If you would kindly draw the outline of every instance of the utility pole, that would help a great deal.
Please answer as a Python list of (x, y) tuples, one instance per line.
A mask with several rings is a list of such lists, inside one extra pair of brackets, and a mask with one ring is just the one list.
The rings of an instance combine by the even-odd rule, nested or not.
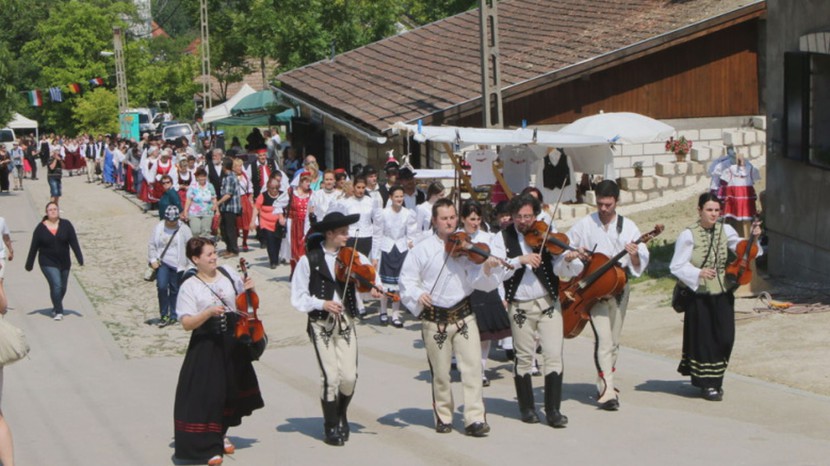
[(201, 69), (203, 81), (202, 83), (203, 93), (203, 107), (205, 110), (212, 107), (211, 73), (210, 60), (209, 34), (208, 25), (208, 19), (207, 0), (200, 0), (200, 13), (201, 53)]
[(481, 62), (482, 104), (483, 128), (503, 128), (501, 83), (500, 66), (498, 39), (498, 23), (497, 0), (480, 0), (480, 28)]
[(122, 31), (120, 27), (113, 27), (113, 38), (114, 56), (116, 75), (116, 86), (118, 99), (119, 113), (124, 113), (129, 108), (126, 78), (122, 38)]

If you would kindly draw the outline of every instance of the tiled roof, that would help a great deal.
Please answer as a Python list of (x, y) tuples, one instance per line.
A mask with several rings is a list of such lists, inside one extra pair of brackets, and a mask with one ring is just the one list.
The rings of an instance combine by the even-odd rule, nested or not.
[[(334, 60), (325, 60), (281, 74), (277, 78), (284, 90), (367, 128), (382, 131), (399, 120), (409, 121), (480, 97), (479, 12), (475, 9), (336, 56)], [(764, 4), (763, 0), (504, 0), (498, 2), (499, 40), (503, 89), (628, 46), (750, 5)]]

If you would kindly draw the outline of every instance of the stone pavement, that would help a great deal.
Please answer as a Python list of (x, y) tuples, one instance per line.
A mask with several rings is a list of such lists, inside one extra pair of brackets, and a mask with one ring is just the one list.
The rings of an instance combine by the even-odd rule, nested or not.
[[(567, 341), (564, 413), (570, 417), (570, 427), (558, 430), (519, 422), (509, 365), (496, 350), (489, 365), (493, 385), (483, 391), (492, 433), (486, 440), (464, 437), (460, 413), (456, 415), (453, 434), (440, 435), (433, 432), (429, 373), (416, 322), (410, 322), (406, 330), (359, 324), (360, 376), (351, 411), (352, 439), (344, 448), (323, 445), (317, 369), (311, 347), (300, 338), (278, 340), (256, 365), (266, 406), (229, 433), (238, 447), (235, 454), (226, 458), (227, 465), (338, 464), (473, 464), (577, 462), (584, 464), (828, 464), (830, 457), (830, 398), (735, 375), (727, 375), (723, 403), (701, 401), (694, 388), (675, 372), (677, 361), (623, 348), (618, 369), (622, 408), (614, 413), (598, 411), (593, 404), (592, 342), (585, 337)], [(52, 322), (46, 282), (37, 268), (29, 274), (23, 270), (31, 232), (43, 209), (26, 192), (0, 196), (0, 214), (9, 222), (17, 256), (8, 264), (5, 283), (12, 308), (6, 318), (26, 331), (32, 350), (29, 358), (5, 369), (5, 383), (2, 407), (14, 433), (17, 460), (19, 465), (141, 465), (185, 464), (172, 458), (172, 404), (181, 357), (125, 358), (74, 277), (65, 301), (68, 316), (61, 322)], [(270, 311), (292, 314), (285, 292)], [(294, 317), (286, 320), (302, 335), (302, 324)], [(32, 189), (45, 189), (45, 180), (27, 184)], [(64, 182), (81, 185), (77, 176)], [(541, 403), (542, 391), (536, 387), (536, 400)], [(145, 241), (143, 231), (132, 240)]]

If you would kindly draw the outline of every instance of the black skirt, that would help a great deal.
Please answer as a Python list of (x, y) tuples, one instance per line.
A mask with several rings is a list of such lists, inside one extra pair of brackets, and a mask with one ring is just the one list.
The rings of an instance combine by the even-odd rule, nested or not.
[(677, 372), (691, 377), (691, 381), (694, 386), (702, 388), (721, 388), (735, 340), (734, 297), (730, 292), (715, 295), (696, 294), (685, 312), (683, 335), (683, 353)]
[(345, 246), (354, 248), (365, 256), (371, 259), (372, 241), (372, 237), (361, 237), (357, 238), (349, 238)]
[(229, 427), (241, 425), (241, 418), (264, 406), (255, 372), (246, 348), (236, 343), (231, 333), (234, 327), (231, 322), (236, 320), (231, 318), (229, 322), (229, 331), (223, 334), (210, 333), (206, 327), (211, 327), (208, 323), (193, 331), (180, 373), (175, 397), (174, 416), (175, 456), (180, 459), (206, 460), (214, 456), (223, 454), (223, 439)]
[(511, 335), (510, 323), (507, 311), (497, 290), (486, 292), (475, 290), (470, 296), (470, 300), (471, 306), (475, 315), (481, 341), (493, 340), (505, 338)]
[(399, 278), (401, 269), (408, 252), (408, 250), (401, 253), (395, 245), (391, 251), (381, 253), (380, 268), (379, 272), (382, 283), (388, 285), (397, 285)]

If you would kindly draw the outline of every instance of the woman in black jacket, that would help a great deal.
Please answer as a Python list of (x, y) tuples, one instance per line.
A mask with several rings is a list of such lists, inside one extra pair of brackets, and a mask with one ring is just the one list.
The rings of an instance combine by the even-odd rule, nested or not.
[(39, 253), (39, 264), (50, 288), (50, 295), (53, 306), (53, 314), (54, 320), (59, 321), (63, 319), (63, 298), (66, 293), (71, 262), (69, 252), (70, 246), (73, 251), (79, 264), (83, 266), (83, 258), (74, 227), (69, 221), (60, 218), (58, 206), (56, 202), (49, 202), (46, 206), (46, 214), (34, 230), (25, 269), (30, 272), (33, 268), (35, 257)]

